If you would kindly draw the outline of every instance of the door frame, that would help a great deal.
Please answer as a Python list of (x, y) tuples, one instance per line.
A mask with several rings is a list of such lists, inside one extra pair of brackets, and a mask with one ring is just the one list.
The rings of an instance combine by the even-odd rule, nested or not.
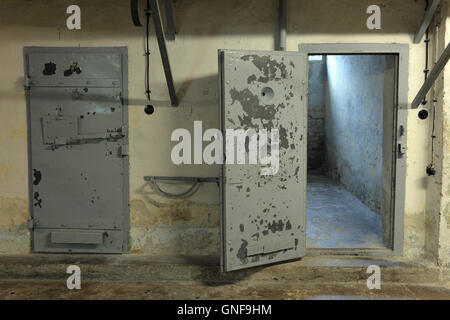
[(408, 79), (409, 57), (409, 44), (365, 43), (322, 43), (318, 44), (299, 44), (299, 51), (307, 55), (348, 54), (397, 54), (395, 76), (396, 87), (394, 89), (395, 95), (393, 117), (392, 140), (391, 182), (391, 191), (389, 217), (386, 224), (383, 228), (387, 228), (387, 241), (391, 246), (387, 249), (309, 249), (308, 252), (313, 254), (318, 253), (348, 254), (391, 255), (399, 256), (403, 254), (404, 220), (405, 198), (406, 162), (407, 154), (406, 150), (407, 134), (407, 120), (408, 110), (410, 106), (408, 102)]
[[(27, 127), (27, 142), (28, 164), (28, 180), (29, 208), (29, 214), (28, 227), (30, 231), (30, 247), (32, 252), (35, 253), (34, 248), (34, 223), (33, 202), (30, 200), (33, 199), (32, 158), (31, 124), (30, 93), (28, 87), (29, 81), (28, 77), (29, 63), (29, 55), (33, 53), (76, 53), (80, 54), (85, 53), (111, 53), (120, 54), (122, 62), (121, 87), (122, 113), (122, 117), (123, 121), (126, 125), (125, 130), (125, 136), (123, 137), (124, 145), (129, 146), (129, 133), (128, 128), (129, 124), (128, 105), (128, 47), (123, 46), (117, 47), (52, 47), (26, 46), (23, 48), (24, 66), (24, 77), (26, 97)], [(122, 253), (127, 253), (130, 249), (130, 243), (129, 239), (130, 229), (130, 217), (129, 200), (130, 196), (129, 187), (129, 157), (128, 155), (123, 158), (123, 219), (122, 230), (123, 236)]]

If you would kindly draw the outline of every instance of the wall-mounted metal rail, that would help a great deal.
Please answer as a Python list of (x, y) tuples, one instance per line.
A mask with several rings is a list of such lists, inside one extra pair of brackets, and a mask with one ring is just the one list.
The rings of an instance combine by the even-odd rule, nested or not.
[[(156, 176), (145, 176), (144, 180), (149, 183), (155, 194), (166, 198), (182, 200), (190, 197), (194, 195), (199, 189), (202, 183), (211, 183), (215, 182), (219, 186), (219, 178), (213, 177), (201, 178), (203, 177), (178, 177)], [(158, 183), (168, 183), (172, 184), (176, 183), (183, 184), (187, 184), (191, 186), (187, 190), (177, 194), (168, 192), (161, 189)]]
[(158, 176), (145, 176), (144, 179), (146, 181), (168, 182), (172, 183), (176, 182), (187, 183), (211, 183), (218, 182), (220, 178), (216, 177), (204, 177), (206, 178), (198, 177), (180, 177)]
[(285, 51), (286, 49), (286, 43), (287, 23), (287, 7), (286, 0), (279, 0), (279, 33), (278, 46), (277, 50), (281, 51)]
[(174, 85), (168, 54), (166, 46), (162, 24), (158, 2), (157, 0), (150, 0), (150, 6), (153, 14), (153, 18), (155, 29), (155, 31), (159, 47), (166, 79), (167, 84), (172, 106), (178, 106), (178, 101)]
[(428, 28), (435, 13), (441, 1), (442, 0), (433, 0), (432, 4), (428, 8), (425, 13), (418, 30), (414, 38), (414, 43), (420, 43), (421, 40), (423, 36)]
[[(154, 24), (156, 36), (159, 48), (168, 89), (171, 102), (171, 105), (175, 107), (179, 105), (178, 99), (176, 93), (166, 45), (163, 26), (162, 25), (161, 16), (158, 1), (156, 0), (147, 0), (147, 7), (146, 11), (147, 21), (146, 25), (147, 41), (146, 45), (147, 73), (146, 79), (147, 87), (147, 97), (150, 101), (150, 91), (148, 87), (149, 75), (148, 76), (149, 64), (149, 56), (148, 41), (149, 19), (151, 13)], [(131, 12), (134, 25), (138, 27), (142, 27), (142, 24), (139, 19), (138, 0), (131, 0)], [(171, 19), (171, 25), (167, 28), (172, 28), (171, 32), (173, 33), (173, 16), (167, 18), (169, 24), (169, 19)], [(171, 9), (172, 9), (170, 2), (167, 4), (171, 7), (168, 7), (166, 2), (166, 9), (172, 13)]]
[(437, 62), (429, 74), (427, 79), (422, 86), (412, 103), (410, 107), (414, 109), (417, 108), (426, 96), (430, 89), (441, 72), (444, 68), (450, 58), (450, 43), (449, 43), (442, 54)]
[(166, 31), (166, 39), (170, 41), (176, 40), (175, 39), (175, 26), (174, 17), (173, 13), (172, 0), (164, 0), (166, 23), (167, 30)]

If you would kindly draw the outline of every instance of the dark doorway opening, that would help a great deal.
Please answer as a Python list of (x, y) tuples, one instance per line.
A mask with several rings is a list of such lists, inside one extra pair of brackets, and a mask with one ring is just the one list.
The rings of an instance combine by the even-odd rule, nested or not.
[(334, 54), (332, 55), (309, 55), (308, 139), (307, 231), (307, 248), (346, 249), (385, 249), (391, 246), (383, 240), (383, 215), (385, 210), (390, 210), (391, 197), (390, 186), (392, 174), (389, 163), (392, 159), (392, 129), (395, 99), (396, 69), (396, 54)]

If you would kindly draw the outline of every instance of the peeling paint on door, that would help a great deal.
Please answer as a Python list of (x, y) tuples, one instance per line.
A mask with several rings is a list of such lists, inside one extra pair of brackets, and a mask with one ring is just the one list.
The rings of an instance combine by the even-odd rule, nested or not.
[[(304, 255), (305, 246), (306, 149), (303, 137), (306, 133), (306, 100), (307, 75), (306, 56), (299, 53), (261, 52), (243, 52), (227, 50), (221, 52), (220, 64), (221, 76), (223, 131), (230, 129), (278, 130), (280, 141), (280, 169), (276, 175), (262, 176), (258, 173), (262, 165), (224, 165), (221, 187), (223, 201), (222, 208), (222, 229), (223, 268), (227, 271), (296, 258)], [(245, 149), (248, 157), (248, 148)]]

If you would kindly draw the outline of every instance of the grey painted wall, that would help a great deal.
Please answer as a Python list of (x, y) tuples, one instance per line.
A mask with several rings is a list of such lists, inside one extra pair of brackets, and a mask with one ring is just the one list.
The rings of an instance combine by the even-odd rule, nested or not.
[(386, 83), (385, 71), (393, 64), (393, 56), (373, 55), (333, 55), (327, 57), (327, 93), (325, 113), (325, 124), (328, 174), (354, 194), (370, 208), (379, 214), (381, 210), (383, 135), (383, 109), (386, 102), (384, 91)]
[(310, 60), (309, 65), (309, 85), (308, 108), (308, 138), (307, 147), (308, 171), (311, 173), (319, 173), (324, 170), (326, 149), (325, 148), (325, 126), (324, 121), (326, 86), (326, 72), (325, 65), (324, 60)]

